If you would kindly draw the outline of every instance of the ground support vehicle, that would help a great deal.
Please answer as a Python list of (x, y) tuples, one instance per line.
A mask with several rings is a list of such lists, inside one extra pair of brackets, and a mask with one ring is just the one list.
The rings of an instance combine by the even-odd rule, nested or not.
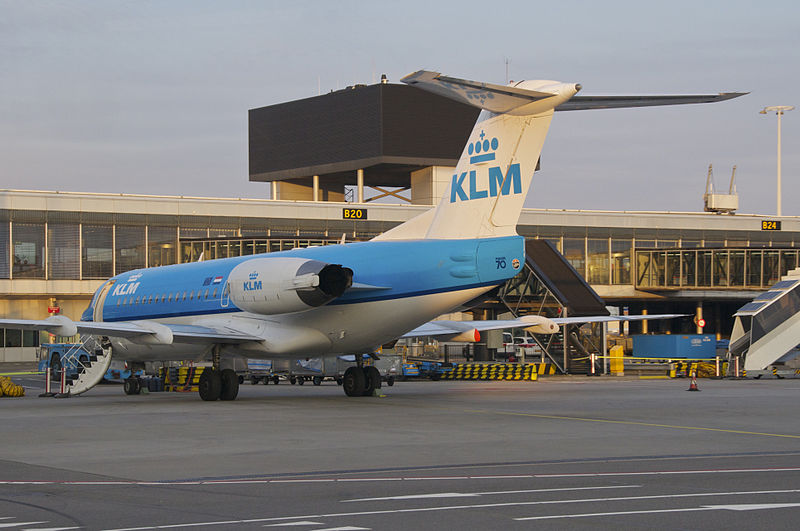
[[(42, 372), (49, 372), (51, 380), (59, 380), (62, 369), (66, 369), (66, 376), (70, 377), (80, 373), (92, 362), (96, 360), (95, 356), (79, 343), (42, 343), (38, 350), (38, 362), (37, 371)], [(104, 381), (122, 381), (135, 376), (142, 376), (144, 371), (133, 371), (122, 361), (112, 360), (110, 365), (104, 377)]]

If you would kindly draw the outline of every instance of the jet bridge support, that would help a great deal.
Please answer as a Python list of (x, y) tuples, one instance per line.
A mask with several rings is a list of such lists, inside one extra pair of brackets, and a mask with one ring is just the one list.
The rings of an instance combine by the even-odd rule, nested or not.
[(762, 371), (774, 363), (785, 361), (787, 356), (800, 342), (800, 267), (790, 272), (766, 292), (759, 295), (737, 311), (729, 347), (728, 356), (732, 362), (735, 358), (744, 359), (744, 371)]

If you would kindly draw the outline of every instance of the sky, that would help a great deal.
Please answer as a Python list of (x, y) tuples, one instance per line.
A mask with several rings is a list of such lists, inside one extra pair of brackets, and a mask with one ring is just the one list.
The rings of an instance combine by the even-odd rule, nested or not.
[[(775, 214), (777, 117), (757, 112), (767, 105), (800, 105), (800, 4), (794, 1), (654, 2), (605, 0), (560, 2), (463, 0), (459, 3), (409, 0), (397, 1), (112, 1), (0, 0), (0, 188), (225, 197), (269, 197), (269, 184), (248, 182), (247, 110), (303, 98), (358, 83), (373, 83), (385, 72), (391, 83), (420, 68), (459, 77), (497, 83), (506, 82), (506, 59), (510, 79), (546, 79), (582, 83), (582, 94), (687, 94), (747, 91), (747, 96), (718, 104), (556, 113), (526, 207), (563, 209), (701, 211), (708, 163), (714, 163), (716, 189), (727, 191), (732, 165), (737, 165), (736, 181), (742, 213)], [(784, 114), (782, 130), (783, 215), (800, 215), (800, 111)]]

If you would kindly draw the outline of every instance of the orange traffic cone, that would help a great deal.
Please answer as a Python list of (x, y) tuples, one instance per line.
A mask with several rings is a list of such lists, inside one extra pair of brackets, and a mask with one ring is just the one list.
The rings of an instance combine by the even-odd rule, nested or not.
[(696, 376), (696, 371), (692, 371), (691, 376), (691, 381), (689, 389), (686, 390), (688, 391), (700, 391), (697, 385)]

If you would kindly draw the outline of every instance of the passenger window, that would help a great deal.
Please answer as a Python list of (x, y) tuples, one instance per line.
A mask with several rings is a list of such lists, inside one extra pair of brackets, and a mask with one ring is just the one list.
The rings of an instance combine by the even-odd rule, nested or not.
[(189, 295), (189, 300), (193, 300), (194, 296), (194, 291), (192, 290)]
[(207, 301), (209, 295), (209, 291), (210, 290), (206, 289), (204, 295), (204, 297)]
[(140, 298), (138, 295), (135, 300), (135, 304), (139, 304)]
[(217, 295), (217, 288), (214, 288), (212, 295), (212, 298), (215, 299), (216, 299)]
[(168, 302), (172, 302), (172, 294), (170, 294), (172, 293), (168, 294)]
[(185, 301), (187, 297), (187, 292), (184, 291), (183, 293), (183, 297), (182, 300)]
[(154, 296), (150, 295), (148, 300), (148, 304), (151, 304), (153, 301), (153, 297)]

